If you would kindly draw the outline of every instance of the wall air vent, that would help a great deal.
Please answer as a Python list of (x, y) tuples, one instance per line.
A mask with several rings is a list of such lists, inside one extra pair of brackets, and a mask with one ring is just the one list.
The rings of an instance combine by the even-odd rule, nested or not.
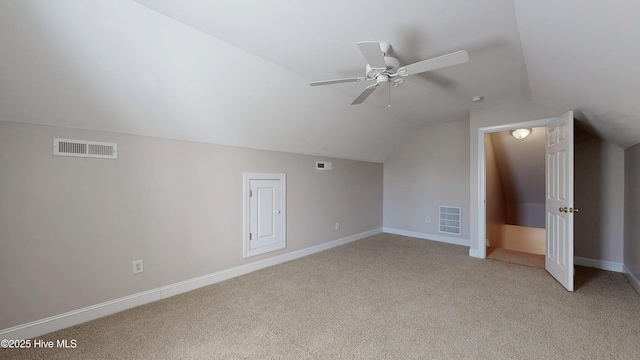
[(444, 233), (457, 235), (461, 235), (461, 207), (439, 206), (439, 232)]
[(108, 143), (91, 141), (54, 138), (53, 145), (53, 155), (58, 156), (85, 157), (94, 158), (117, 159), (117, 143)]
[(332, 170), (332, 164), (331, 162), (327, 162), (317, 161), (316, 164), (316, 169), (319, 170)]

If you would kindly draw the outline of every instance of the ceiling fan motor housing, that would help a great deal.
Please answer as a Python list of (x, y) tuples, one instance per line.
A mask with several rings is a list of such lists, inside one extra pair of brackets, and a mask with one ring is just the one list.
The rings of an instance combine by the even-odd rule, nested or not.
[(366, 66), (366, 74), (367, 78), (372, 79), (378, 75), (383, 73), (392, 74), (396, 72), (399, 67), (399, 62), (396, 58), (388, 56), (384, 56), (384, 60), (386, 65), (386, 69), (382, 69), (372, 68), (368, 63)]
[(376, 77), (376, 84), (378, 85), (382, 85), (387, 84), (389, 80), (389, 76), (385, 74), (381, 74), (377, 76)]

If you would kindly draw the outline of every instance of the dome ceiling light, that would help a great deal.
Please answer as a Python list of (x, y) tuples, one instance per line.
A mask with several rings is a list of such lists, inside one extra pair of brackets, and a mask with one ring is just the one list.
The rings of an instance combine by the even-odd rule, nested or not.
[(517, 139), (523, 139), (530, 135), (532, 129), (528, 128), (519, 128), (521, 129), (516, 129), (512, 131), (511, 130), (511, 135)]

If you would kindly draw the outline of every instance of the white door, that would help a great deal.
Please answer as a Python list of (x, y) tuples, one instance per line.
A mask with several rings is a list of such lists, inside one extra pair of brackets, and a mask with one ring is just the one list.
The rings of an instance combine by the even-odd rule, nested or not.
[(250, 198), (251, 217), (250, 226), (250, 250), (261, 248), (267, 246), (272, 246), (280, 242), (282, 231), (279, 219), (281, 210), (280, 197), (280, 185), (279, 180), (252, 180), (250, 184), (251, 195)]
[(574, 215), (573, 201), (574, 193), (574, 125), (573, 112), (569, 111), (551, 122), (547, 125), (546, 148), (546, 233), (547, 243), (545, 268), (555, 278), (568, 290), (573, 292), (574, 282), (574, 241), (573, 237)]
[(285, 248), (285, 216), (286, 191), (285, 185), (286, 179), (284, 174), (245, 174), (245, 230), (244, 257), (256, 255)]

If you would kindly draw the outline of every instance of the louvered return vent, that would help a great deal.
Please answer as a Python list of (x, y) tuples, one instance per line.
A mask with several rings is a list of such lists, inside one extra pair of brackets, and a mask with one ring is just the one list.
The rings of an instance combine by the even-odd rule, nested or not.
[(439, 232), (444, 233), (457, 235), (461, 235), (461, 207), (440, 206), (439, 209)]
[(60, 156), (83, 157), (94, 158), (117, 159), (117, 143), (108, 143), (91, 141), (54, 138), (53, 149), (53, 155)]

